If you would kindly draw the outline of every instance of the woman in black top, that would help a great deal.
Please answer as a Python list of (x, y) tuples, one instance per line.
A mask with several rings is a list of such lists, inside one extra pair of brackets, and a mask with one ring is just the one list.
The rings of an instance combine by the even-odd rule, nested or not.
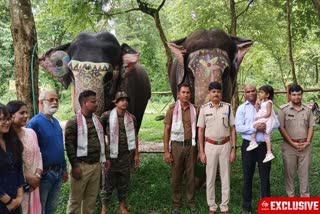
[(0, 104), (0, 214), (22, 214), (20, 205), (21, 205), (23, 193), (23, 186), (25, 182), (22, 169), (22, 157), (23, 145), (19, 140), (17, 136), (11, 127), (11, 117), (5, 105)]

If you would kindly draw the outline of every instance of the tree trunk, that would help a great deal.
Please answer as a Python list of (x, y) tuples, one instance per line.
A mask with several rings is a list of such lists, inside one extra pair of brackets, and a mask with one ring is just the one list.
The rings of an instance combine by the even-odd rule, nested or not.
[(170, 72), (173, 61), (173, 60), (170, 49), (169, 48), (166, 43), (167, 41), (167, 39), (163, 30), (160, 19), (159, 14), (160, 13), (155, 13), (153, 17), (155, 21), (156, 27), (158, 29), (161, 40), (165, 49), (166, 54), (167, 58), (167, 68), (168, 80), (170, 77)]
[(318, 16), (318, 26), (320, 26), (320, 0), (313, 0), (313, 3)]
[(292, 44), (291, 27), (291, 0), (287, 0), (286, 2), (287, 10), (287, 23), (288, 41), (288, 52), (290, 65), (292, 77), (292, 80), (294, 84), (297, 84), (297, 80), (296, 76), (294, 63), (293, 56)]
[(317, 10), (317, 11), (320, 16), (320, 0), (313, 0), (314, 5), (316, 10)]
[(318, 59), (317, 57), (315, 64), (315, 83), (318, 83), (319, 81), (319, 70), (318, 63)]
[[(37, 37), (34, 19), (32, 12), (30, 0), (10, 0), (11, 27), (11, 31), (13, 39), (14, 52), (15, 60), (15, 72), (16, 84), (17, 98), (21, 100), (27, 104), (27, 108), (30, 115), (33, 115), (33, 108), (37, 111), (38, 85), (38, 68), (37, 43)], [(32, 91), (32, 80), (31, 72), (33, 72), (34, 86)], [(33, 63), (33, 68), (30, 67)], [(34, 96), (32, 92), (34, 89)], [(33, 103), (33, 99), (35, 102)]]
[[(230, 27), (229, 32), (231, 36), (236, 36), (237, 34), (237, 18), (235, 8), (235, 2), (234, 0), (230, 0), (230, 9), (231, 23)], [(233, 112), (236, 112), (236, 110), (239, 105), (239, 94), (238, 87), (237, 78), (236, 76), (235, 88), (231, 103), (232, 103)]]

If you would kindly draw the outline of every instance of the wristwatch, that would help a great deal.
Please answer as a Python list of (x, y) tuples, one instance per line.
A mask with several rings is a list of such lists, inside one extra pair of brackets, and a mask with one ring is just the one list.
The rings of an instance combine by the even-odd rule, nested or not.
[(235, 146), (231, 146), (233, 147), (231, 148), (236, 150), (238, 148)]

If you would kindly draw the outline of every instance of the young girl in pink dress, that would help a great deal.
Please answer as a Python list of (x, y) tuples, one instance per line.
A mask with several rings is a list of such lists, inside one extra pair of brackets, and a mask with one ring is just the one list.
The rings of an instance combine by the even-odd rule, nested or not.
[[(276, 117), (273, 108), (273, 102), (272, 102), (274, 95), (274, 91), (271, 85), (264, 85), (259, 88), (259, 98), (256, 104), (257, 113), (256, 116), (255, 121), (253, 125), (260, 123), (265, 123), (266, 125), (266, 129), (264, 133), (264, 137), (266, 142), (267, 148), (267, 153), (264, 160), (263, 159), (263, 163), (270, 161), (275, 158), (272, 152), (272, 145), (271, 141), (270, 136), (271, 133), (276, 120)], [(259, 145), (256, 141), (256, 133), (251, 134), (251, 141), (249, 145), (246, 150), (250, 151), (258, 147)]]
[(22, 203), (22, 214), (41, 214), (41, 205), (40, 201), (39, 188), (42, 171), (42, 159), (40, 151), (36, 134), (32, 129), (23, 127), (27, 124), (28, 114), (25, 102), (19, 101), (11, 101), (6, 105), (12, 117), (12, 126), (17, 134), (19, 139), (22, 143), (24, 148), (22, 155), (23, 165), (23, 171), (26, 181), (27, 185), (24, 186), (24, 193)]

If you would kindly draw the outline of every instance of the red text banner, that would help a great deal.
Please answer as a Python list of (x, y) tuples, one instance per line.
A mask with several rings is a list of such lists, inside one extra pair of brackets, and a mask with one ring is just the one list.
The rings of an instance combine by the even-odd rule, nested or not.
[(267, 197), (269, 198), (264, 198), (259, 201), (258, 206), (258, 214), (273, 214), (277, 213), (290, 214), (309, 214), (318, 213), (320, 214), (320, 197)]

